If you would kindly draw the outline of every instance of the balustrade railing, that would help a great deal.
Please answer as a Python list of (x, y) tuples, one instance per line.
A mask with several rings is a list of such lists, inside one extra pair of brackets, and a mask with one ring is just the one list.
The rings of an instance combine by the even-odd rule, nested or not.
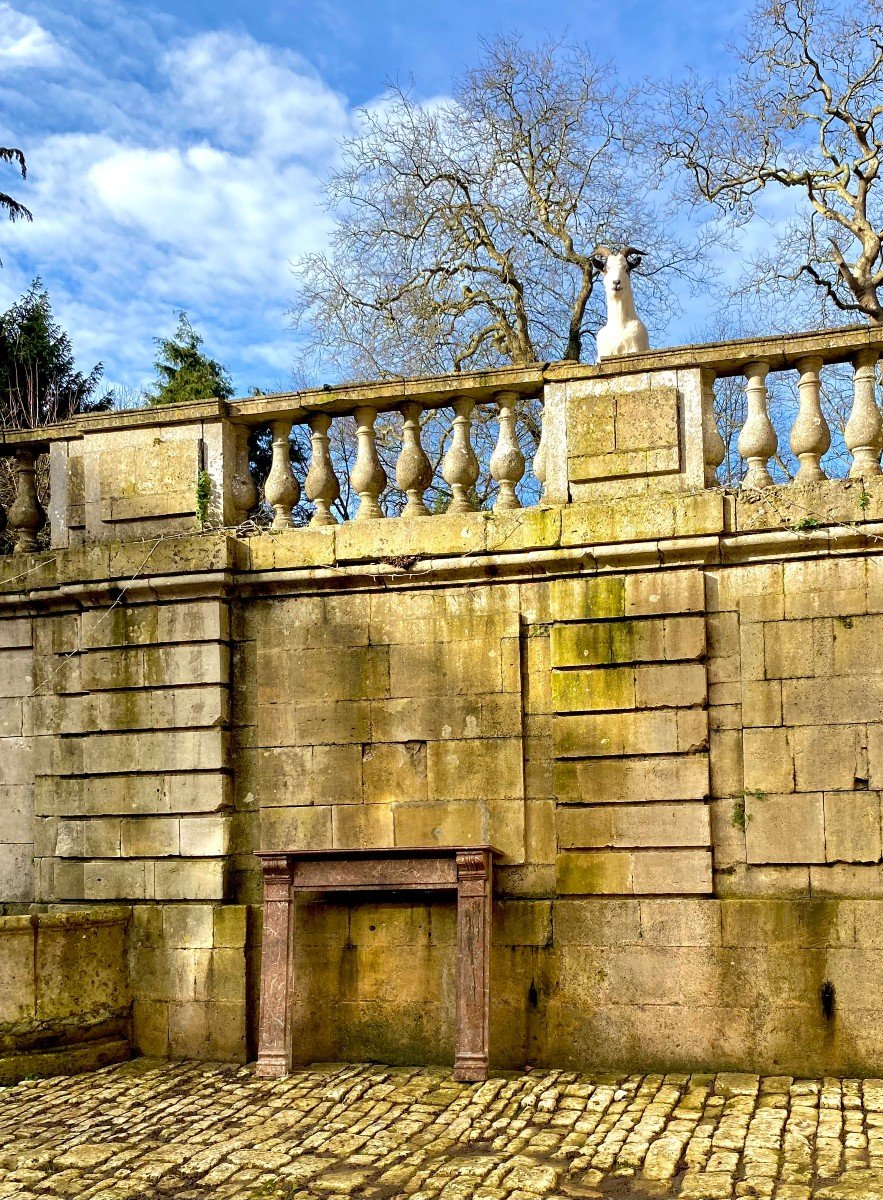
[[(477, 400), (469, 393), (440, 400), (410, 399), (397, 403), (385, 399), (373, 404), (349, 404), (336, 398), (327, 402), (333, 410), (310, 411), (294, 405), (290, 414), (272, 419), (272, 460), (264, 486), (264, 499), (273, 513), (271, 530), (290, 528), (303, 493), (313, 506), (310, 526), (335, 525), (343, 514), (339, 507), (344, 476), (353, 502), (346, 515), (357, 521), (387, 516), (382, 499), (394, 485), (403, 499), (397, 515), (404, 519), (432, 515), (424, 497), (433, 485), (447, 493), (444, 512), (463, 514), (480, 508), (475, 492), (482, 468), (473, 441), (478, 409), (496, 425), (495, 445), (483, 464), (487, 478), (493, 481), (493, 512), (522, 508), (519, 486), (526, 477), (528, 460), (521, 446), (531, 439), (519, 421), (521, 401), (536, 397), (537, 386), (499, 390)], [(334, 421), (355, 420), (354, 462), (348, 467), (344, 456), (332, 454), (331, 441)], [(434, 438), (439, 459), (436, 471), (423, 443), (424, 418), (443, 409), (452, 414), (449, 427)], [(309, 430), (310, 459), (302, 489), (291, 460), (290, 445), (298, 425)], [(250, 400), (229, 405), (233, 422), (248, 422), (247, 429), (266, 423), (255, 419), (261, 412)], [(237, 453), (241, 458), (236, 477), (247, 471), (247, 436), (237, 441)], [(378, 431), (381, 416), (387, 419), (383, 426), (385, 455), (380, 454)], [(253, 509), (257, 492), (242, 493)], [(397, 442), (398, 451), (390, 460), (389, 440)], [(244, 503), (239, 506), (243, 517), (249, 512)]]
[[(460, 515), (479, 508), (478, 493), (500, 514), (545, 495), (547, 475), (552, 503), (570, 500), (570, 459), (578, 459), (580, 496), (628, 494), (629, 474), (650, 473), (665, 491), (717, 485), (721, 466), (747, 490), (770, 487), (790, 447), (791, 473), (798, 484), (824, 481), (831, 442), (840, 456), (837, 474), (863, 478), (881, 474), (883, 419), (876, 395), (883, 329), (851, 327), (812, 333), (671, 348), (585, 365), (559, 363), (432, 379), (389, 381), (291, 394), (81, 417), (46, 430), (0, 430), (0, 546), (26, 553), (45, 544), (47, 478), (52, 477), (52, 545), (57, 546), (192, 530), (196, 518), (218, 527), (236, 527), (255, 511), (262, 493), (250, 470), (249, 438), (254, 429), (270, 429), (270, 468), (263, 485), (263, 504), (271, 530), (335, 525), (340, 519), (371, 520), (395, 512), (405, 521), (443, 511)], [(641, 459), (640, 421), (652, 426), (657, 386), (661, 397), (677, 395), (681, 426), (672, 466), (653, 466), (649, 451)], [(745, 420), (720, 432), (716, 418), (716, 386), (727, 379), (741, 382)], [(851, 372), (850, 401), (830, 428), (822, 389), (828, 369)], [(619, 398), (628, 398), (622, 422), (632, 442), (598, 451), (592, 448), (611, 423), (619, 430)], [(771, 406), (771, 381), (794, 380), (793, 421), (779, 402)], [(295, 472), (290, 452), (294, 432), (308, 463)], [(580, 426), (583, 449), (569, 447), (573, 421)], [(444, 417), (427, 440), (427, 418), (441, 411)], [(608, 454), (600, 469), (579, 455)], [(49, 450), (50, 471), (34, 472)], [(195, 499), (208, 480), (210, 503)], [(352, 431), (341, 443), (341, 421)], [(593, 485), (592, 469), (604, 487)]]
[[(714, 387), (716, 380), (741, 379), (745, 394), (745, 418), (738, 432), (737, 447), (743, 466), (741, 488), (763, 489), (775, 483), (770, 467), (781, 460), (785, 437), (797, 466), (792, 479), (799, 484), (823, 480), (829, 477), (821, 461), (832, 446), (832, 432), (822, 404), (822, 373), (825, 367), (852, 366), (852, 377), (847, 420), (836, 432), (849, 459), (848, 476), (853, 478), (880, 475), (880, 460), (883, 449), (883, 416), (876, 400), (878, 367), (883, 354), (883, 331), (864, 327), (772, 339), (759, 339), (749, 345), (758, 352), (746, 362), (744, 342), (734, 342), (711, 348), (695, 347), (695, 358), (710, 360), (700, 366), (703, 382), (703, 435), (707, 478), (713, 479), (728, 452), (719, 430), (715, 413)], [(796, 380), (796, 412), (789, 432), (787, 409), (772, 413), (770, 379), (772, 373)]]

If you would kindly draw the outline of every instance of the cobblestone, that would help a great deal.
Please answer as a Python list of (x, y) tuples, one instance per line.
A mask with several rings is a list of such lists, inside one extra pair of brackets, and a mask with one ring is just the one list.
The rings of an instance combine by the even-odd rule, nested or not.
[(282, 1081), (257, 1080), (249, 1067), (170, 1063), (142, 1059), (90, 1075), (25, 1083), (0, 1091), (0, 1198), (78, 1200), (500, 1200), (560, 1200), (674, 1198), (688, 1200), (883, 1200), (883, 1080), (760, 1078), (744, 1074), (589, 1077), (561, 1071), (539, 1071), (495, 1077), (482, 1085), (454, 1084), (448, 1069), (337, 1065), (317, 1066)]

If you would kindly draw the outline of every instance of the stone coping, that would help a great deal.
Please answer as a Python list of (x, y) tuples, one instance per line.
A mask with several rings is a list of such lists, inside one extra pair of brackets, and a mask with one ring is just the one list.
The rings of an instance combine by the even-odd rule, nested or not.
[(66, 610), (90, 603), (105, 604), (124, 584), (127, 597), (136, 602), (162, 595), (202, 597), (281, 587), (321, 589), (330, 585), (344, 588), (419, 587), (447, 579), (526, 578), (579, 572), (730, 563), (751, 560), (866, 552), (883, 543), (883, 476), (865, 480), (831, 480), (801, 487), (791, 484), (743, 495), (721, 489), (623, 498), (497, 513), (447, 514), (411, 520), (364, 520), (318, 529), (305, 528), (238, 538), (223, 529), (150, 540), (151, 553), (145, 569), (146, 540), (96, 544), (0, 558), (0, 603), (46, 605)]
[(0, 916), (0, 936), (26, 928), (38, 927), (42, 929), (81, 928), (104, 925), (126, 924), (132, 916), (131, 907), (115, 905), (75, 910), (38, 912), (21, 915)]

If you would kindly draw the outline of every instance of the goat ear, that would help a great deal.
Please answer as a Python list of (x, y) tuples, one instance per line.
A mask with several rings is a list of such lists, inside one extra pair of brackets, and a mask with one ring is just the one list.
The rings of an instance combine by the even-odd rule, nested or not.
[(603, 272), (607, 264), (607, 260), (611, 253), (610, 249), (605, 246), (598, 246), (594, 251), (591, 259), (592, 265), (598, 272)]

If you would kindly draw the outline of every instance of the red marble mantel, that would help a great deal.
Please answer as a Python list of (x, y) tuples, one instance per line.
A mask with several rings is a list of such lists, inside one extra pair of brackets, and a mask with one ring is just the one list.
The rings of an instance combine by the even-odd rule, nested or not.
[(291, 1015), (290, 1002), (294, 931), (294, 892), (360, 892), (398, 890), (457, 892), (456, 973), (456, 1042), (454, 1079), (468, 1081), (487, 1079), (489, 1047), (489, 981), (493, 859), (500, 854), (491, 845), (468, 847), (379, 848), (363, 850), (280, 851), (260, 854), (264, 877), (264, 914), (258, 1062), (255, 1072), (262, 1077), (279, 1078), (291, 1071)]

